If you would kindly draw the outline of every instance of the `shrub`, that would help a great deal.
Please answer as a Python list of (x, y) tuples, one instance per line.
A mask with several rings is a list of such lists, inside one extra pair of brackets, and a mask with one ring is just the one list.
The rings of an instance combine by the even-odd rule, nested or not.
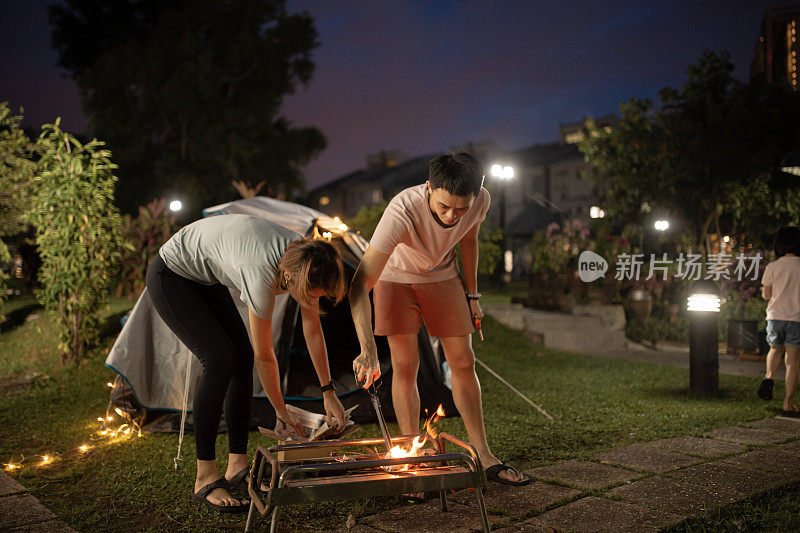
[(36, 187), (31, 210), (25, 218), (36, 227), (36, 240), (42, 260), (39, 276), (41, 287), (37, 292), (39, 301), (58, 316), (59, 345), (62, 361), (78, 361), (98, 337), (99, 312), (106, 301), (108, 288), (120, 257), (121, 248), (127, 245), (121, 233), (122, 219), (113, 204), (115, 180), (110, 151), (102, 148), (104, 143), (95, 139), (83, 146), (74, 136), (60, 130), (60, 119), (53, 124), (45, 125), (36, 147), (41, 156), (39, 174), (33, 179)]
[[(21, 128), (22, 115), (13, 115), (6, 102), (0, 102), (0, 237), (15, 235), (24, 229), (23, 215), (29, 207), (31, 195), (31, 181), (33, 177), (35, 166), (31, 159), (32, 144)], [(2, 306), (5, 295), (7, 276), (1, 267), (11, 260), (7, 245), (0, 238), (0, 323), (3, 319)]]
[(365, 238), (369, 240), (372, 236), (383, 213), (388, 205), (387, 200), (375, 205), (362, 207), (355, 216), (346, 221), (347, 225), (361, 234)]
[(125, 239), (131, 243), (131, 247), (123, 250), (120, 260), (120, 267), (119, 284), (116, 290), (116, 296), (124, 296), (132, 300), (136, 299), (145, 287), (147, 269), (150, 263), (160, 248), (178, 229), (176, 219), (168, 212), (166, 199), (162, 198), (153, 200), (145, 206), (139, 206), (138, 215), (135, 219), (128, 215), (124, 216), (122, 224), (122, 233)]

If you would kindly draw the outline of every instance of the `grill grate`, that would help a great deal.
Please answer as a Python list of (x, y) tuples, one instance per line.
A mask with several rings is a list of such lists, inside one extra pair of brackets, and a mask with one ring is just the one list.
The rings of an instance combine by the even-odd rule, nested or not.
[[(442, 511), (446, 511), (446, 491), (474, 487), (483, 529), (488, 533), (489, 526), (483, 498), (486, 477), (474, 447), (444, 432), (435, 438), (428, 436), (436, 447), (435, 454), (394, 459), (376, 458), (367, 454), (354, 455), (355, 460), (341, 461), (329, 457), (315, 460), (279, 461), (275, 456), (279, 452), (316, 449), (321, 453), (333, 448), (374, 446), (384, 444), (383, 438), (336, 440), (274, 446), (268, 449), (262, 446), (257, 448), (251, 469), (249, 492), (251, 503), (245, 531), (250, 532), (257, 512), (263, 517), (272, 510), (271, 533), (277, 532), (280, 507), (293, 504), (407, 494), (419, 492), (439, 492)], [(415, 465), (411, 470), (387, 472), (381, 468), (395, 465)], [(391, 438), (393, 445), (411, 442), (416, 435)], [(446, 453), (445, 446), (446, 441), (460, 448), (459, 453)], [(255, 489), (268, 480), (269, 489), (265, 493)]]

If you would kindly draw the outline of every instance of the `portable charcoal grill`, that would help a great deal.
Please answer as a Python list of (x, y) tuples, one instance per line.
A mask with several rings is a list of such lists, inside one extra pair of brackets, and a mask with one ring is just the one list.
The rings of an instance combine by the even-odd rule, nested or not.
[[(384, 442), (383, 438), (345, 439), (273, 446), (267, 449), (261, 445), (257, 448), (250, 471), (249, 495), (251, 500), (245, 531), (251, 533), (257, 510), (263, 516), (272, 511), (270, 533), (277, 532), (280, 507), (293, 504), (407, 494), (421, 492), (439, 492), (442, 511), (447, 511), (446, 491), (474, 487), (484, 533), (489, 533), (489, 524), (483, 498), (486, 477), (477, 454), (473, 446), (446, 433), (439, 433), (437, 438), (429, 438), (434, 444), (436, 455), (429, 455), (386, 459), (354, 455), (355, 460), (341, 461), (331, 457), (310, 460), (280, 461), (276, 458), (278, 452), (317, 449), (324, 454), (326, 448), (381, 446)], [(381, 467), (391, 465), (422, 465), (412, 471), (385, 472)], [(411, 442), (416, 436), (391, 437), (392, 445)], [(446, 453), (445, 445), (446, 440), (460, 448), (459, 453)], [(257, 489), (267, 480), (269, 488), (265, 493)]]

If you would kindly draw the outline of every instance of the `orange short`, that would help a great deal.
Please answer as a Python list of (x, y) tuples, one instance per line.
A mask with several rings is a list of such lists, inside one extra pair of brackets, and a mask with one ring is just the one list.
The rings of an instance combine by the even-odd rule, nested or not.
[(375, 335), (417, 334), (424, 320), (429, 335), (437, 337), (452, 337), (463, 336), (474, 332), (473, 326), (461, 279), (456, 277), (449, 280), (429, 283), (411, 284), (378, 281), (374, 288), (373, 297), (375, 313)]

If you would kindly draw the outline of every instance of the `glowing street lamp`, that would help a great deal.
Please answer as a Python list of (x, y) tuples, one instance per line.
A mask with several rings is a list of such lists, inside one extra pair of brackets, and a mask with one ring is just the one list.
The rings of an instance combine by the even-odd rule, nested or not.
[(781, 162), (780, 167), (782, 171), (798, 176), (800, 176), (800, 150), (793, 150), (784, 156), (783, 160)]
[(182, 202), (179, 200), (172, 200), (169, 205), (169, 209), (174, 213), (178, 213), (182, 208)]
[(490, 168), (490, 174), (501, 182), (500, 187), (500, 226), (502, 230), (502, 240), (501, 244), (504, 251), (504, 269), (507, 274), (511, 270), (508, 268), (509, 262), (507, 258), (510, 254), (512, 258), (511, 263), (513, 267), (513, 253), (506, 249), (506, 217), (505, 194), (505, 187), (502, 182), (509, 181), (514, 178), (515, 174), (514, 170), (512, 166), (495, 163)]
[(669, 228), (669, 221), (665, 220), (656, 220), (654, 224), (654, 228), (658, 231), (664, 232), (665, 231)]
[(690, 374), (690, 391), (699, 396), (712, 396), (717, 394), (719, 389), (718, 330), (718, 318), (720, 310), (720, 300), (716, 286), (711, 280), (701, 280), (692, 285), (687, 302), (687, 310), (689, 314)]
[(590, 218), (594, 219), (603, 218), (605, 217), (605, 213), (604, 210), (597, 206), (591, 206), (589, 210)]

